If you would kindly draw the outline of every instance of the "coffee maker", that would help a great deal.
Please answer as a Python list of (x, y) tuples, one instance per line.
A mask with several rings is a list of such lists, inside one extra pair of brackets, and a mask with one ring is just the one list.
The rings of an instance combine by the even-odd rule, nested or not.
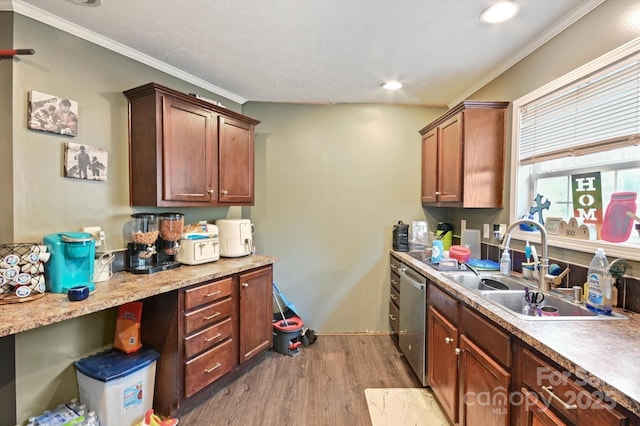
[(46, 286), (47, 290), (54, 293), (66, 293), (72, 287), (84, 285), (91, 291), (95, 289), (93, 281), (95, 249), (95, 240), (92, 234), (83, 232), (74, 232), (70, 231), (46, 235), (43, 239), (43, 243), (51, 254), (51, 257), (45, 268)]
[(130, 228), (130, 240), (127, 245), (128, 253), (128, 260), (127, 271), (138, 274), (147, 274), (179, 267), (180, 263), (174, 259), (178, 252), (184, 223), (184, 215), (180, 213), (163, 213), (159, 214), (149, 213), (137, 213), (131, 215), (132, 219), (129, 224)]

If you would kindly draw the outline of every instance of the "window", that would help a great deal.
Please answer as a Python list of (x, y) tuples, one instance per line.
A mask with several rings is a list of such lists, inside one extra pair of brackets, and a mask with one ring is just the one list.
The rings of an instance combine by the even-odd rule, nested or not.
[[(582, 235), (588, 235), (589, 240), (570, 238), (561, 233), (549, 236), (549, 245), (593, 253), (597, 247), (603, 247), (608, 255), (640, 261), (640, 224), (633, 216), (640, 216), (640, 60), (640, 42), (639, 38), (514, 102), (514, 126), (513, 175), (511, 215), (513, 220), (523, 217), (539, 218), (537, 210), (543, 202), (550, 201), (543, 214), (546, 221), (548, 217), (560, 218), (564, 223), (578, 225)], [(515, 238), (534, 241), (539, 240), (538, 232), (523, 232), (514, 233)], [(590, 192), (581, 194), (584, 189)]]

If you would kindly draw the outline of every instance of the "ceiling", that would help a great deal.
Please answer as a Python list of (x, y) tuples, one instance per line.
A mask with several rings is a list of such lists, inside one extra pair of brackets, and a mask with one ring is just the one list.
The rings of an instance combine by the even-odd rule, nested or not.
[[(298, 103), (385, 103), (450, 106), (465, 98), (605, 0), (518, 0), (521, 5), (520, 13), (511, 21), (491, 26), (480, 22), (479, 14), (496, 0), (48, 0), (0, 0), (0, 10), (11, 10), (49, 24), (148, 64), (237, 102), (256, 101)], [(380, 85), (389, 78), (404, 82), (404, 88), (394, 92), (385, 91)]]

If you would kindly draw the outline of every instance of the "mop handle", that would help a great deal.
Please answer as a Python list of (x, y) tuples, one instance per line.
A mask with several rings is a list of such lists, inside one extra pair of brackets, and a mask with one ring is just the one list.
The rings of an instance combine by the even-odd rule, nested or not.
[(285, 326), (288, 326), (289, 325), (286, 319), (280, 304), (277, 297), (275, 293), (275, 289), (272, 289), (272, 293), (277, 305), (285, 324)]

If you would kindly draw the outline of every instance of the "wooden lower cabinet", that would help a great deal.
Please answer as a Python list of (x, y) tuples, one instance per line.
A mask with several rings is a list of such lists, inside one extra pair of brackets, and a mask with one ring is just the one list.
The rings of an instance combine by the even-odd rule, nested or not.
[(430, 284), (428, 301), (428, 371), (429, 383), (436, 398), (451, 423), (468, 426), (485, 425), (505, 426), (511, 424), (509, 398), (511, 383), (511, 360), (509, 335), (469, 308), (461, 304), (450, 295), (434, 285)]
[(143, 301), (143, 315), (141, 323), (141, 339), (144, 345), (161, 353), (156, 365), (156, 381), (153, 406), (156, 413), (167, 416), (173, 415), (178, 409), (198, 394), (208, 388), (214, 389), (216, 382), (224, 378), (242, 374), (246, 368), (255, 364), (249, 362), (272, 346), (272, 266), (267, 266), (148, 298)]
[(273, 339), (273, 330), (272, 325), (273, 313), (272, 290), (273, 277), (271, 268), (266, 268), (239, 275), (239, 301), (240, 305), (239, 328), (240, 362), (245, 363), (262, 351), (271, 347)]
[(525, 388), (521, 388), (522, 400), (521, 408), (520, 412), (521, 420), (520, 424), (523, 426), (566, 426), (566, 423), (564, 422), (549, 409), (536, 395)]
[(446, 415), (451, 423), (458, 423), (458, 360), (455, 351), (457, 347), (458, 329), (450, 322), (434, 307), (430, 305), (428, 313), (428, 375), (431, 388)]
[[(521, 415), (520, 424), (524, 425), (541, 424), (560, 424), (584, 426), (619, 426), (631, 424), (639, 424), (640, 419), (620, 407), (601, 392), (592, 389), (583, 381), (576, 378), (528, 346), (523, 346), (520, 350), (519, 356), (520, 370), (519, 384), (524, 396), (524, 404), (533, 403), (533, 407), (525, 407), (520, 410)], [(552, 423), (559, 420), (561, 423)]]
[(509, 425), (510, 420), (509, 393), (511, 374), (494, 360), (485, 352), (475, 345), (467, 336), (463, 335), (460, 338), (460, 409), (460, 424), (471, 425)]

